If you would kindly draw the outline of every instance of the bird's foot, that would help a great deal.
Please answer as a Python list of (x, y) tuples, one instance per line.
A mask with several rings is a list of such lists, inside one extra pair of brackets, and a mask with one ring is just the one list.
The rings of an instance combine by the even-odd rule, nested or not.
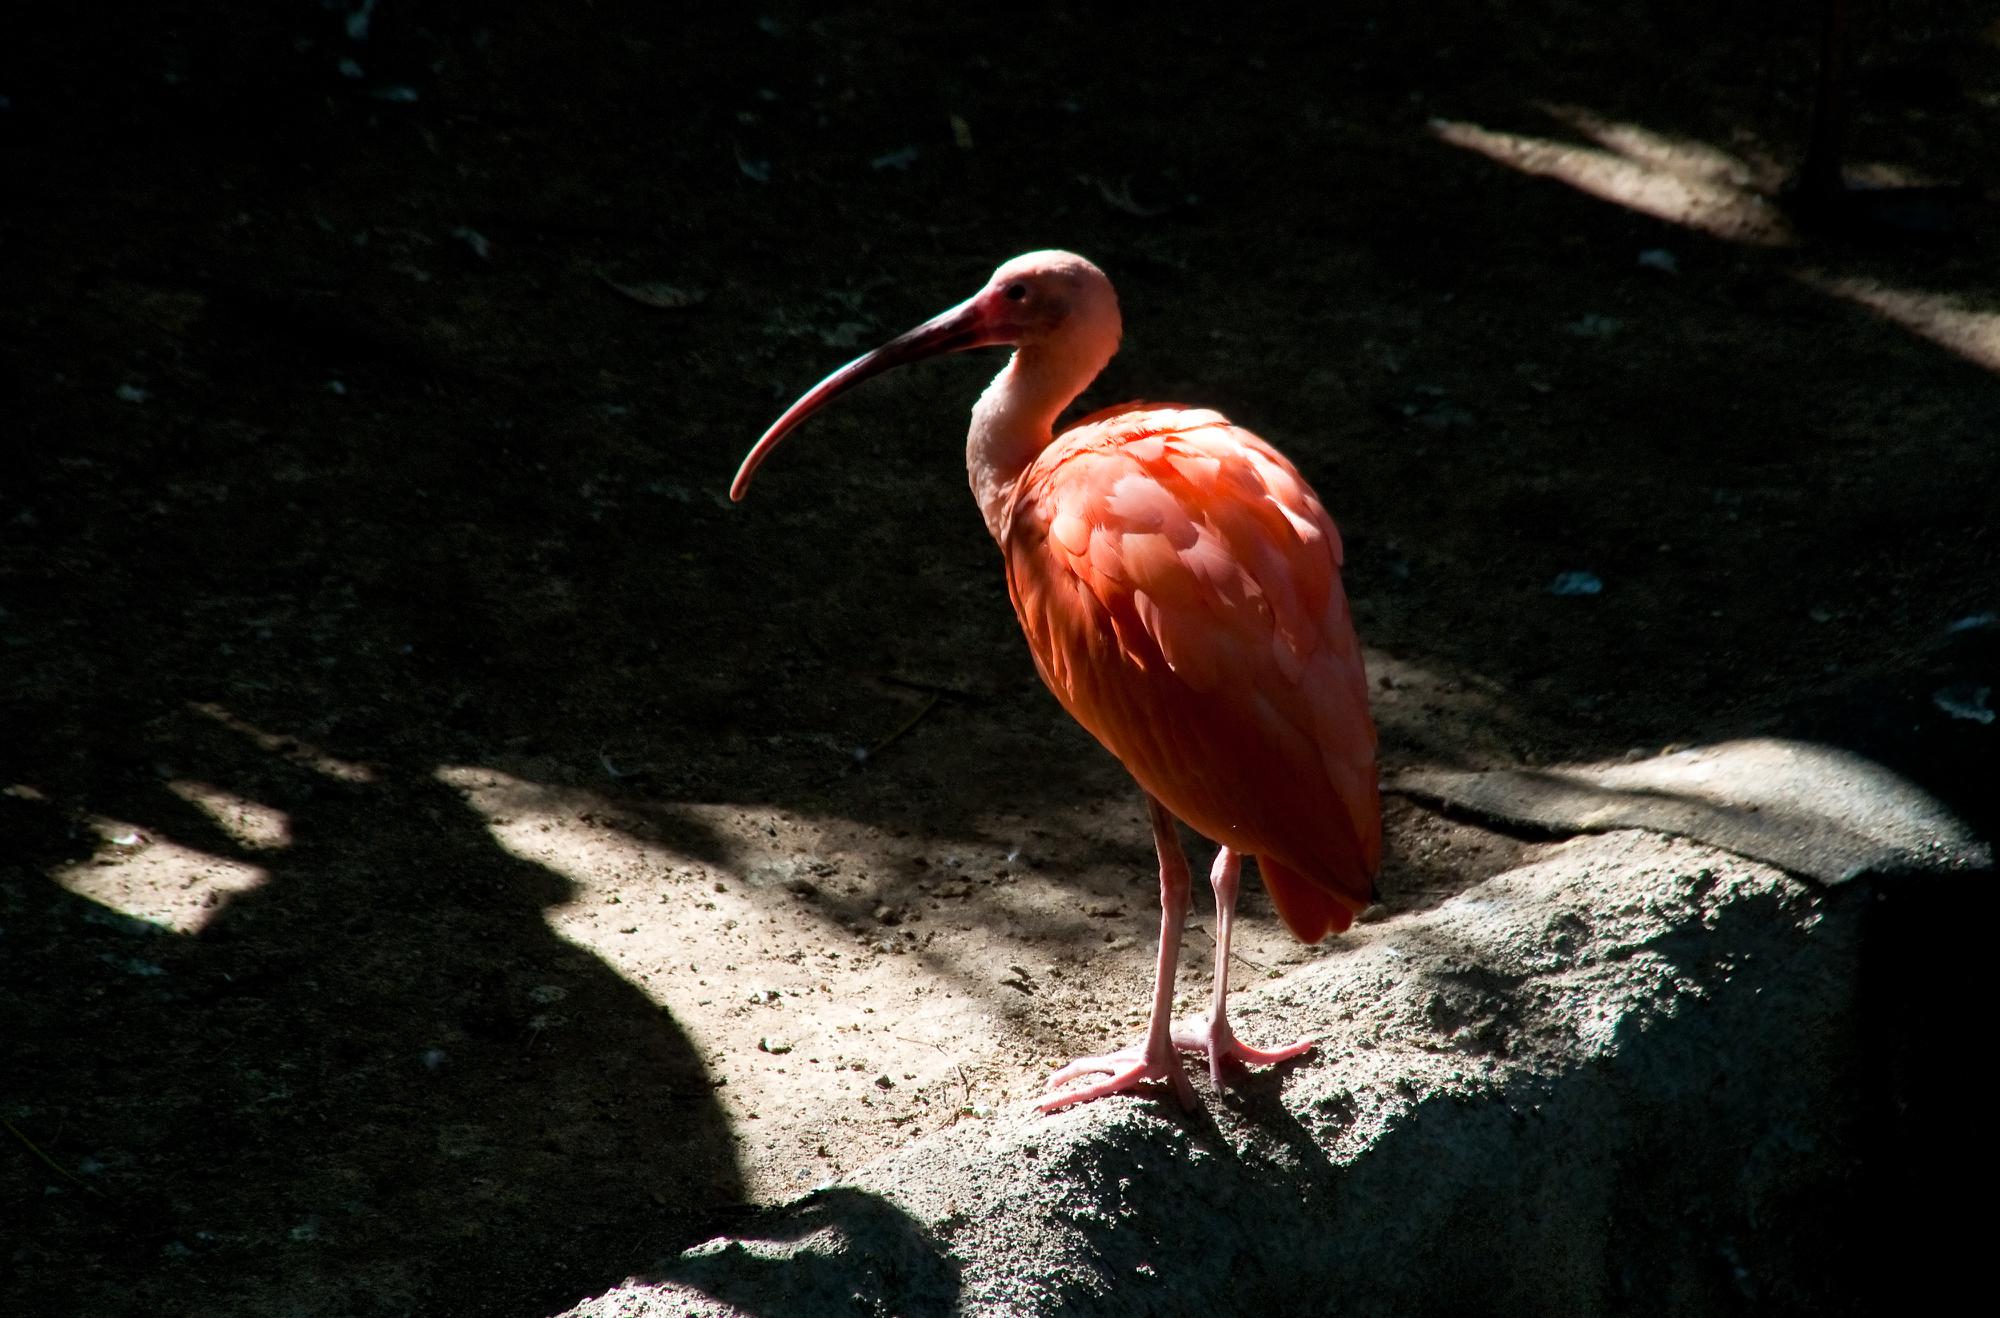
[(1237, 1039), (1225, 1016), (1198, 1030), (1175, 1030), (1172, 1036), (1176, 1048), (1207, 1054), (1212, 1080), (1220, 1090), (1224, 1083), (1224, 1062), (1233, 1060), (1247, 1067), (1274, 1064), (1303, 1054), (1314, 1046), (1315, 1040), (1304, 1039), (1272, 1049), (1265, 1049), (1246, 1044)]
[[(1163, 1058), (1151, 1057), (1142, 1044), (1111, 1054), (1077, 1059), (1051, 1076), (1048, 1088), (1053, 1091), (1038, 1102), (1039, 1111), (1047, 1112), (1161, 1081), (1169, 1081), (1182, 1107), (1190, 1111), (1197, 1105), (1193, 1089), (1176, 1055), (1169, 1048)], [(1068, 1090), (1060, 1088), (1079, 1077), (1101, 1073), (1108, 1078)]]

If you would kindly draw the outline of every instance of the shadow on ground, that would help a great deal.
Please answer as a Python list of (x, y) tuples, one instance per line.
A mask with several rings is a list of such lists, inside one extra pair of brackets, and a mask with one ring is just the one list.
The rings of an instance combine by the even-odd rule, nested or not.
[(265, 876), (191, 936), (127, 918), (32, 873), (88, 863), (101, 839), (59, 826), (61, 815), (16, 798), (3, 801), (6, 822), (40, 854), (10, 872), (4, 892), (10, 1116), (17, 1139), (60, 1151), (65, 1171), (21, 1157), (8, 1181), (9, 1219), (42, 1226), (12, 1243), (11, 1274), (95, 1311), (410, 1313), (550, 1309), (671, 1248), (743, 1196), (730, 1133), (716, 1104), (708, 1068), (672, 1019), (596, 959), (551, 934), (543, 910), (565, 899), (566, 881), (505, 855), (454, 792), (392, 769), (368, 784), (334, 781), (187, 717), (152, 751), (173, 756), (183, 772), (284, 808), (292, 836), (283, 850), (247, 852), (161, 789), (96, 802), (116, 817), (145, 821), (151, 846), (179, 844), (256, 866)]
[[(1588, 146), (1570, 106), (1706, 160), (1723, 151), (1754, 193), (1798, 158), (1814, 20), (1804, 0), (1752, 18), (1728, 6), (1309, 7), (1219, 29), (1141, 16), (1094, 19), (953, 8), (910, 14), (608, 4), (574, 15), (386, 2), (358, 27), (325, 6), (223, 24), (197, 4), (164, 4), (110, 32), (82, 11), (45, 11), (0, 54), (0, 136), (21, 185), (0, 213), (0, 411), (0, 808), (0, 1101), (9, 1153), (7, 1301), (147, 1310), (198, 1296), (213, 1312), (546, 1312), (713, 1228), (743, 1197), (738, 1152), (683, 1025), (546, 922), (569, 880), (505, 852), (438, 768), (480, 765), (624, 806), (637, 834), (727, 869), (742, 843), (694, 806), (741, 805), (747, 832), (781, 817), (849, 822), (880, 842), (993, 843), (995, 802), (1046, 825), (1035, 844), (1057, 870), (1132, 855), (1128, 787), (1037, 687), (956, 465), (965, 408), (993, 363), (958, 362), (872, 389), (792, 442), (744, 510), (720, 498), (747, 440), (829, 365), (960, 298), (1004, 255), (1057, 243), (1097, 256), (1125, 296), (1128, 348), (1090, 402), (1142, 394), (1213, 403), (1292, 452), (1343, 525), (1389, 763), (1540, 764), (1762, 733), (1822, 740), (1881, 758), (1994, 831), (1993, 800), (1974, 791), (1996, 731), (1938, 702), (1997, 688), (1991, 627), (1950, 628), (2000, 609), (1999, 375), (1974, 350), (2000, 305), (1983, 232), (1921, 246), (1737, 243), (1441, 141), (1438, 121)], [(1965, 6), (1936, 0), (1873, 32), (1852, 141), (1864, 162), (1977, 183), (1992, 163), (1996, 50)], [(94, 817), (263, 873), (190, 934), (148, 933), (54, 881), (105, 852)], [(1468, 880), (1425, 816), (1399, 806), (1388, 892)], [(290, 845), (250, 847), (167, 787), (192, 780), (284, 812)], [(1956, 321), (1887, 313), (1852, 290), (1945, 291)], [(1600, 580), (1596, 596), (1550, 592), (1576, 570)], [(800, 922), (857, 920), (866, 896)]]

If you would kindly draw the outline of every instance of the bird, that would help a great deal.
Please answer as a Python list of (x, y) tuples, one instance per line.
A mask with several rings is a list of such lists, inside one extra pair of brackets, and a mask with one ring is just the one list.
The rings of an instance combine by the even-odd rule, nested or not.
[[(1064, 709), (1121, 762), (1143, 792), (1158, 856), (1162, 914), (1153, 995), (1144, 1039), (1110, 1054), (1081, 1057), (1050, 1075), (1042, 1111), (1166, 1084), (1185, 1110), (1198, 1104), (1177, 1052), (1205, 1053), (1218, 1091), (1229, 1064), (1272, 1065), (1311, 1050), (1312, 1038), (1263, 1049), (1237, 1039), (1225, 1012), (1232, 928), (1244, 856), (1253, 857), (1276, 911), (1292, 934), (1308, 944), (1345, 929), (1374, 899), (1383, 843), (1375, 739), (1362, 654), (1341, 580), (1342, 537), (1312, 487), (1272, 445), (1209, 408), (1139, 400), (1095, 412), (1058, 431), (1055, 423), (1118, 351), (1124, 325), (1113, 284), (1095, 264), (1069, 251), (1033, 251), (1002, 263), (977, 294), (831, 373), (792, 404), (746, 453), (729, 492), (739, 502), (770, 453), (805, 419), (854, 386), (897, 366), (978, 348), (1011, 347), (1012, 355), (974, 405), (965, 451), (971, 492), (1004, 560), (1008, 591), (1040, 677)], [(1210, 876), (1216, 907), (1215, 960), (1210, 1014), (1204, 1026), (1174, 1028), (1174, 980), (1192, 887), (1175, 820), (1219, 846)]]

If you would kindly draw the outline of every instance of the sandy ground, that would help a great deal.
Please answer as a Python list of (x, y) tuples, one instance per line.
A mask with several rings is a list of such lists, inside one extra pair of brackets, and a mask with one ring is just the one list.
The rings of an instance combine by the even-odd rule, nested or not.
[[(114, 31), (53, 10), (0, 57), (0, 133), (19, 183), (0, 215), (0, 839), (0, 1109), (8, 1232), (0, 1308), (64, 1297), (99, 1312), (550, 1313), (769, 1200), (1036, 1093), (1051, 1064), (1128, 1036), (1144, 1004), (1157, 922), (1149, 842), (1131, 786), (1037, 685), (957, 463), (966, 409), (995, 361), (962, 359), (872, 386), (788, 444), (741, 509), (722, 497), (742, 450), (792, 396), (852, 353), (960, 299), (1013, 251), (1060, 244), (1091, 254), (1120, 284), (1128, 343), (1086, 406), (1141, 394), (1213, 404), (1291, 453), (1342, 525), (1388, 767), (1547, 764), (1762, 733), (1821, 739), (1882, 759), (1992, 828), (1973, 768), (1990, 762), (1995, 594), (2000, 342), (1990, 206), (1968, 201), (1932, 228), (1830, 233), (1800, 227), (1778, 199), (1802, 145), (1815, 17), (1803, 3), (1750, 19), (1723, 5), (1304, 10), (1218, 31), (1054, 14), (1032, 42), (1003, 11), (693, 13), (611, 2), (578, 17), (385, 3), (362, 28), (319, 8), (228, 25), (174, 3)], [(1852, 161), (1870, 179), (1988, 183), (2000, 114), (2000, 46), (1973, 7), (1936, 2), (1862, 30)], [(1382, 921), (1426, 908), (1539, 848), (1391, 800)], [(1250, 893), (1236, 976), (1245, 984), (1327, 955), (1288, 943)], [(1210, 942), (1191, 934), (1179, 987), (1205, 996)]]

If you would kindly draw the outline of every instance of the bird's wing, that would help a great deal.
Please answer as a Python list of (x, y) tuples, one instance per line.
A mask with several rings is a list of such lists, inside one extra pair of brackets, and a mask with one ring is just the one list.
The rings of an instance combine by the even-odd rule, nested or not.
[(1064, 705), (1169, 809), (1210, 838), (1272, 860), (1358, 907), (1367, 903), (1381, 848), (1374, 731), (1368, 715), (1365, 672), (1339, 576), (1342, 551), (1337, 529), (1302, 476), (1270, 446), (1212, 411), (1138, 404), (1098, 414), (1066, 432), (1023, 475), (1004, 539), (1010, 590), (1042, 676)]

